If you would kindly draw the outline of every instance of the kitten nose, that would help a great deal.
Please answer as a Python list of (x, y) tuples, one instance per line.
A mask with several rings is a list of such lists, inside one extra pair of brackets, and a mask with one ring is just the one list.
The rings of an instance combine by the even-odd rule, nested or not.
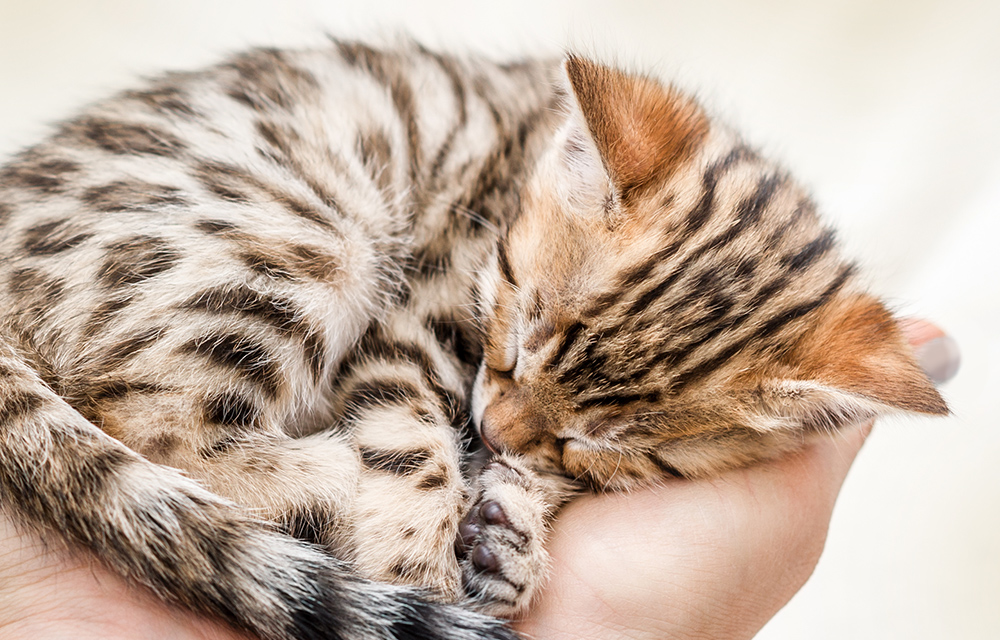
[(534, 402), (529, 393), (521, 388), (514, 388), (497, 398), (485, 408), (480, 429), (483, 440), (492, 451), (520, 452), (524, 453), (531, 443), (537, 441), (542, 434), (549, 430), (549, 422), (541, 412), (534, 406)]
[(488, 418), (484, 415), (480, 423), (478, 432), (481, 440), (488, 450), (497, 456), (501, 453), (498, 448), (490, 440), (488, 434), (490, 430), (488, 427)]

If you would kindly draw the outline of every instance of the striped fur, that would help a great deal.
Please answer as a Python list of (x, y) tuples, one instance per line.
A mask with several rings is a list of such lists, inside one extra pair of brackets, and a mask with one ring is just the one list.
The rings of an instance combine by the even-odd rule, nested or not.
[[(917, 368), (885, 308), (864, 293), (806, 194), (782, 170), (759, 156), (677, 90), (577, 58), (500, 65), (480, 58), (445, 56), (408, 43), (380, 49), (348, 41), (311, 51), (255, 50), (203, 72), (175, 74), (93, 106), (0, 170), (0, 483), (5, 507), (37, 526), (54, 528), (165, 598), (214, 615), (268, 638), (513, 638), (500, 622), (471, 610), (508, 616), (525, 608), (544, 576), (544, 524), (576, 487), (623, 488), (667, 475), (699, 475), (772, 456), (845, 421), (892, 407), (941, 414), (945, 405)], [(486, 465), (478, 434), (498, 455)]]
[(940, 415), (948, 409), (915, 363), (890, 314), (858, 285), (855, 266), (839, 253), (832, 230), (823, 224), (807, 194), (782, 169), (750, 149), (732, 131), (710, 120), (690, 98), (647, 78), (632, 76), (572, 57), (567, 64), (570, 115), (522, 196), (523, 213), (500, 240), (492, 268), (481, 278), (486, 354), (474, 392), (474, 414), (493, 449), (519, 452), (533, 467), (566, 473), (593, 488), (627, 488), (663, 473), (692, 477), (763, 459), (799, 446), (805, 437), (894, 408)]

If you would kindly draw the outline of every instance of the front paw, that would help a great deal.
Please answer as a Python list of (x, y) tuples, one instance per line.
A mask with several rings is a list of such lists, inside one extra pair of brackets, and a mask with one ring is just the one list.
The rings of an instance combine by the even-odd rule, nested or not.
[(507, 462), (493, 461), (483, 470), (479, 482), (480, 488), (478, 499), (460, 524), (457, 544), (465, 591), (480, 611), (499, 616), (513, 616), (528, 606), (535, 591), (544, 579), (548, 558), (543, 547), (547, 506), (537, 479), (531, 471), (517, 468)]

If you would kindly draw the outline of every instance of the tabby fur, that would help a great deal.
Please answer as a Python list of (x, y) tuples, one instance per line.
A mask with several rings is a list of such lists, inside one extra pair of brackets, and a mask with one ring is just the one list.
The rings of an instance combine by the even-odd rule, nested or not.
[(495, 617), (522, 611), (545, 576), (544, 528), (560, 505), (580, 488), (627, 489), (668, 475), (694, 477), (772, 457), (846, 423), (890, 409), (944, 414), (944, 403), (917, 366), (890, 313), (863, 289), (805, 191), (677, 89), (576, 57), (499, 64), (479, 57), (443, 55), (410, 43), (381, 47), (339, 40), (310, 51), (254, 50), (200, 72), (171, 74), (92, 106), (0, 171), (0, 489), (3, 507), (23, 521), (88, 548), (112, 568), (164, 597), (268, 638), (513, 638)]

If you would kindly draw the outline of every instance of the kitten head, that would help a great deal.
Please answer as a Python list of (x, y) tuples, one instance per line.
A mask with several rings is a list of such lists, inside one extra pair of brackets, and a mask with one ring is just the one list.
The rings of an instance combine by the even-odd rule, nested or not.
[(743, 145), (731, 131), (711, 121), (692, 99), (649, 78), (631, 75), (572, 56), (565, 63), (567, 117), (522, 195), (522, 212), (498, 244), (493, 269), (485, 270), (479, 285), (486, 322), (485, 356), (473, 393), (473, 411), (485, 441), (494, 449), (522, 453), (542, 467), (576, 477), (595, 487), (625, 487), (662, 474), (700, 475), (759, 460), (799, 446), (805, 437), (894, 409), (944, 415), (947, 406), (917, 365), (890, 312), (856, 284), (853, 265), (841, 256), (831, 231), (821, 223), (809, 198), (784, 172)]

